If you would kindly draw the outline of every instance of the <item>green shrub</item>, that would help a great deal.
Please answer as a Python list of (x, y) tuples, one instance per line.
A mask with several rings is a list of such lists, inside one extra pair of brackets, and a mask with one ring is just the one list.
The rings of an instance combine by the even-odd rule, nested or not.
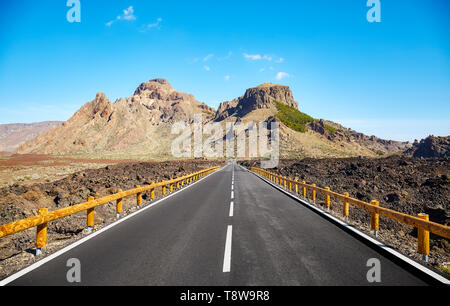
[(281, 103), (275, 100), (275, 104), (277, 108), (278, 112), (275, 116), (277, 118), (284, 124), (288, 127), (294, 130), (302, 133), (306, 132), (306, 124), (311, 123), (317, 120), (308, 115), (301, 112), (297, 109)]

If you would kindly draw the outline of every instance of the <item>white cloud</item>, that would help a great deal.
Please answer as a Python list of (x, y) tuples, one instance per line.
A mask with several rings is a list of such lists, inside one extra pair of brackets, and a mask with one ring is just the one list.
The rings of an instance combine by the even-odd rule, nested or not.
[(129, 20), (134, 20), (137, 18), (134, 15), (134, 10), (132, 6), (131, 6), (127, 9), (125, 9), (123, 15), (119, 16), (118, 15), (118, 19)]
[(243, 53), (244, 58), (248, 59), (249, 60), (254, 60), (252, 61), (261, 60), (272, 61), (273, 59), (272, 57), (268, 55), (252, 54)]
[(284, 72), (278, 72), (276, 76), (277, 81), (278, 80), (282, 80), (282, 79), (290, 77), (290, 75), (288, 73)]
[(120, 15), (116, 17), (117, 18), (113, 20), (106, 23), (106, 26), (110, 27), (114, 22), (121, 20), (129, 21), (133, 21), (137, 19), (136, 18), (134, 14), (134, 10), (133, 6), (131, 6), (124, 10), (123, 9), (123, 14)]
[(243, 55), (246, 59), (253, 60), (260, 60), (262, 59), (261, 55), (258, 54), (254, 55), (250, 55), (246, 53), (243, 54)]
[(223, 78), (227, 81), (229, 81), (231, 77), (228, 75), (227, 75)]
[(163, 20), (162, 18), (158, 18), (155, 23), (144, 25), (141, 27), (141, 32), (145, 32), (151, 30), (153, 28), (159, 27), (161, 23)]
[(212, 69), (210, 67), (205, 65), (204, 68), (206, 71), (210, 71)]
[(205, 62), (209, 60), (213, 57), (214, 57), (214, 54), (211, 54), (207, 55), (207, 56), (203, 58), (204, 63)]
[(284, 58), (280, 58), (275, 62), (278, 63), (283, 63), (285, 59)]

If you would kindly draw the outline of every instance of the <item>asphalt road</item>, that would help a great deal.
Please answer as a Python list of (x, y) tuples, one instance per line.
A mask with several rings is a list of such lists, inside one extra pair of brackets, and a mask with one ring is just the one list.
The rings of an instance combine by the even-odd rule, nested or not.
[[(89, 240), (10, 283), (9, 285), (150, 285), (191, 286), (231, 286), (330, 285), (425, 285), (423, 281), (349, 234), (237, 165), (230, 165), (194, 185)], [(69, 269), (66, 265), (69, 258), (78, 258), (81, 264), (81, 283), (68, 283), (66, 276)], [(380, 261), (381, 283), (369, 283), (367, 279), (367, 261), (373, 257)]]

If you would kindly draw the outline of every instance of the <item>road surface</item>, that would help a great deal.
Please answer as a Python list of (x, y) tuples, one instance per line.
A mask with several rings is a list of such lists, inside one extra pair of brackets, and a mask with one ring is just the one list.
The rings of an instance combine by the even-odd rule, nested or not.
[[(67, 261), (71, 258), (79, 259), (81, 266), (81, 283), (75, 285), (129, 285), (217, 286), (344, 285), (424, 285), (425, 282), (356, 238), (237, 165), (232, 164), (150, 208), (98, 235), (10, 283), (9, 285), (74, 285), (67, 281)], [(368, 270), (367, 263), (370, 258), (379, 259), (381, 270), (381, 283), (369, 283), (367, 277)]]

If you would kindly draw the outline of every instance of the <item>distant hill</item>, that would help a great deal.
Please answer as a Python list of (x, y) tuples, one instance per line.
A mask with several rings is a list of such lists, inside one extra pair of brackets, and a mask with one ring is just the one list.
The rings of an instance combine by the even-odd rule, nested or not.
[(409, 148), (412, 144), (380, 139), (374, 136), (367, 136), (330, 121), (315, 119), (300, 111), (289, 86), (268, 83), (249, 89), (242, 96), (230, 101), (221, 103), (217, 111), (203, 103), (196, 100), (192, 95), (175, 90), (166, 79), (154, 79), (140, 85), (130, 98), (116, 100), (113, 104), (103, 93), (98, 93), (94, 100), (85, 104), (66, 122), (54, 129), (46, 132), (20, 146), (16, 153), (24, 154), (81, 155), (86, 157), (117, 156), (124, 158), (133, 155), (166, 159), (171, 158), (171, 143), (179, 135), (171, 135), (172, 124), (179, 121), (192, 123), (195, 114), (203, 114), (204, 123), (215, 122), (236, 124), (244, 122), (276, 121), (280, 123), (280, 157), (336, 157), (369, 156), (373, 157), (402, 152)]
[(30, 140), (47, 131), (59, 126), (63, 122), (57, 121), (45, 121), (47, 122), (42, 122), (26, 124), (21, 123), (9, 124), (0, 124), (0, 152), (13, 152), (22, 144)]

